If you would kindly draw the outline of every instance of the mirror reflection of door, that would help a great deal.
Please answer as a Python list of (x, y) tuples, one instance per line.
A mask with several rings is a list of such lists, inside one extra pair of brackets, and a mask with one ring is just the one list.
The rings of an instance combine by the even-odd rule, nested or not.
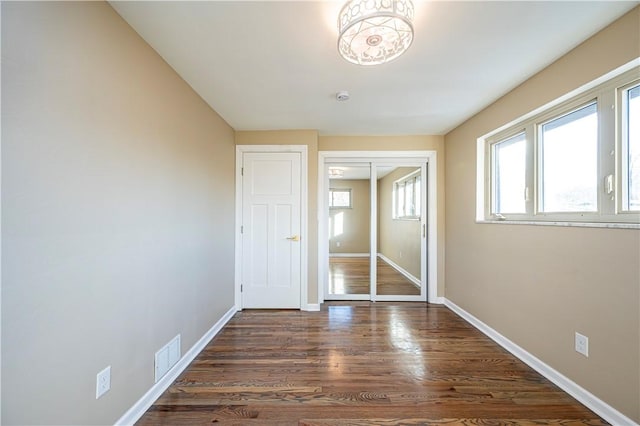
[(421, 294), (421, 251), (422, 243), (421, 204), (422, 184), (421, 167), (390, 167), (378, 166), (377, 171), (377, 209), (378, 221), (377, 225), (376, 288), (376, 295), (391, 295), (414, 296)]
[(329, 189), (329, 295), (348, 298), (359, 298), (368, 299), (370, 292), (370, 247), (371, 201), (370, 166), (367, 162), (362, 164), (332, 165), (328, 166)]

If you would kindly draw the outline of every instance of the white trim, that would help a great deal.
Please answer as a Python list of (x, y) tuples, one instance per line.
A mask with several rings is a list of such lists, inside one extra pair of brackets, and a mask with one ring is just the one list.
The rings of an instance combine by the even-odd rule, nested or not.
[(639, 57), (583, 85), (523, 115), (505, 124), (481, 137), (482, 139), (486, 139), (522, 122), (528, 119), (536, 116), (573, 98), (581, 95), (598, 86), (611, 80), (640, 65), (640, 57)]
[(485, 140), (490, 136), (487, 135), (476, 139), (476, 222), (485, 220), (485, 209), (489, 202), (486, 198), (485, 189), (490, 178), (490, 173), (487, 173), (486, 168), (486, 144)]
[(597, 228), (626, 229), (640, 229), (640, 223), (625, 223), (619, 222), (615, 223), (611, 222), (583, 222), (541, 221), (519, 220), (484, 220), (476, 220), (476, 223), (481, 224), (499, 224), (548, 226), (578, 227)]
[(329, 200), (328, 188), (330, 188), (330, 182), (328, 172), (325, 172), (325, 160), (322, 152), (318, 152), (317, 179), (318, 186), (317, 195), (317, 213), (316, 215), (318, 227), (318, 239), (317, 292), (318, 304), (325, 302), (325, 283), (328, 283), (328, 267), (324, 266), (329, 264), (329, 240), (325, 236), (329, 235), (328, 222), (328, 213), (324, 210), (328, 210)]
[[(320, 236), (329, 234), (326, 228), (328, 195), (329, 179), (325, 169), (325, 162), (340, 162), (345, 163), (370, 161), (374, 163), (381, 163), (390, 161), (409, 162), (427, 162), (427, 185), (423, 185), (423, 196), (426, 192), (427, 197), (422, 197), (423, 202), (427, 202), (427, 213), (421, 223), (427, 226), (427, 239), (426, 244), (427, 262), (422, 267), (423, 276), (426, 277), (427, 289), (426, 300), (431, 303), (441, 303), (441, 299), (437, 294), (438, 272), (437, 245), (438, 241), (437, 228), (438, 220), (437, 213), (438, 209), (437, 202), (438, 189), (437, 178), (437, 151), (318, 151), (318, 231)], [(326, 266), (328, 262), (328, 241), (324, 238), (318, 238), (318, 299), (321, 304), (325, 299), (326, 284), (328, 280), (328, 272)], [(376, 295), (376, 300), (381, 300)], [(423, 163), (423, 173), (425, 167)]]
[(302, 310), (312, 312), (316, 312), (320, 311), (320, 304), (306, 304), (306, 307)]
[(233, 306), (193, 345), (171, 369), (156, 383), (130, 408), (115, 423), (115, 425), (134, 425), (162, 394), (178, 377), (207, 345), (222, 329), (236, 313), (237, 307)]
[(235, 176), (235, 182), (236, 186), (235, 191), (236, 195), (235, 200), (235, 250), (234, 261), (235, 265), (234, 292), (234, 302), (238, 310), (242, 310), (242, 295), (240, 290), (242, 273), (240, 260), (242, 257), (242, 238), (241, 234), (242, 218), (242, 179), (241, 179), (243, 159), (243, 152), (237, 145), (235, 155), (236, 159)]
[[(498, 223), (537, 224), (567, 227), (571, 226), (628, 229), (640, 229), (640, 215), (637, 211), (621, 211), (622, 179), (618, 169), (621, 164), (616, 116), (618, 107), (616, 99), (620, 88), (631, 81), (637, 82), (637, 71), (636, 67), (640, 66), (640, 57), (631, 61), (521, 116), (476, 139), (476, 223)], [(598, 202), (597, 211), (589, 212), (546, 212), (540, 211), (542, 193), (541, 174), (541, 153), (542, 146), (538, 135), (541, 125), (585, 106), (593, 101), (598, 109), (598, 165), (597, 178), (599, 182), (611, 173), (616, 179), (613, 194), (603, 194), (605, 188), (598, 185)], [(493, 160), (490, 156), (490, 146), (521, 131), (525, 132), (527, 139), (527, 168), (526, 189), (531, 197), (531, 202), (527, 202), (526, 213), (494, 215), (492, 211)], [(609, 112), (609, 104), (616, 104), (615, 108)], [(616, 156), (609, 155), (610, 150), (616, 151)]]
[(448, 299), (445, 299), (445, 305), (491, 339), (525, 363), (573, 397), (600, 416), (608, 422), (615, 425), (640, 426), (632, 420), (570, 379), (510, 340), (489, 326)]
[(326, 296), (325, 301), (371, 301), (371, 296), (367, 293), (368, 294), (331, 294)]
[(434, 299), (435, 300), (430, 300), (429, 303), (434, 304), (445, 304), (446, 299), (443, 297), (439, 296)]
[(370, 259), (369, 264), (370, 288), (369, 292), (370, 300), (374, 302), (377, 300), (377, 261), (376, 256), (378, 244), (378, 206), (377, 163), (371, 161), (370, 166), (370, 177), (369, 181), (370, 191), (370, 228), (369, 232), (370, 238), (370, 248), (369, 246)]
[(353, 258), (370, 257), (369, 253), (329, 253), (329, 257), (344, 258)]
[(390, 259), (384, 255), (378, 252), (377, 256), (390, 266), (409, 280), (410, 280), (412, 284), (418, 288), (422, 287), (421, 286), (421, 282), (418, 278), (411, 274), (403, 268)]
[(301, 235), (305, 237), (302, 238), (301, 257), (301, 285), (300, 304), (301, 308), (308, 304), (308, 248), (309, 244), (308, 211), (308, 153), (308, 147), (305, 145), (299, 145), (295, 148), (301, 150), (301, 222)]
[(235, 305), (242, 311), (241, 278), (242, 241), (240, 231), (242, 223), (242, 170), (243, 154), (250, 152), (295, 152), (301, 154), (301, 207), (300, 211), (301, 219), (300, 228), (302, 237), (300, 241), (301, 247), (300, 310), (307, 306), (308, 296), (308, 247), (309, 243), (308, 220), (308, 145), (236, 145), (236, 170), (235, 177), (236, 183), (235, 228)]
[[(2, 170), (2, 149), (1, 136), (0, 139), (0, 241), (3, 241), (2, 236), (2, 197), (1, 190), (2, 186), (1, 182)], [(0, 318), (2, 318), (2, 295), (3, 291), (1, 291), (2, 287), (2, 263), (0, 260)], [(2, 390), (0, 385), (0, 419), (2, 419)], [(2, 344), (0, 339), (0, 365), (2, 365), (2, 349), (1, 351)], [(2, 244), (0, 244), (0, 259), (2, 259)], [(2, 23), (1, 14), (1, 7), (0, 10), (0, 35), (1, 33), (1, 21)], [(2, 373), (0, 368), (0, 383), (2, 383)], [(1, 94), (1, 84), (0, 87), (0, 99), (2, 99)], [(0, 81), (2, 81), (1, 78), (1, 66), (0, 69)], [(2, 116), (1, 111), (1, 104), (0, 107), (0, 116)]]

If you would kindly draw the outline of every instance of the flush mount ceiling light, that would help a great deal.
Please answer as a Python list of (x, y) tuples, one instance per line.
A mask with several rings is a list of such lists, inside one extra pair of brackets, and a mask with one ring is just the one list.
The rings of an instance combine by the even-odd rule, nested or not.
[(388, 62), (396, 58), (406, 51), (412, 42), (413, 38), (413, 30), (412, 21), (414, 14), (414, 8), (411, 0), (349, 0), (340, 11), (338, 22), (339, 31), (338, 48), (341, 55), (349, 62), (362, 65), (374, 65)]

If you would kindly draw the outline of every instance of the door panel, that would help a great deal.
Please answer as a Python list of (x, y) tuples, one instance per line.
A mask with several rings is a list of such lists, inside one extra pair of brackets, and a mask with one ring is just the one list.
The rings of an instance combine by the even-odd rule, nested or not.
[(247, 264), (251, 266), (247, 271), (248, 279), (246, 281), (255, 287), (266, 287), (268, 278), (268, 268), (267, 264), (268, 256), (268, 206), (265, 204), (255, 204), (250, 206), (250, 224), (247, 228), (247, 235), (251, 235), (252, 244), (247, 247), (248, 259)]
[(301, 276), (301, 247), (300, 240), (301, 218), (301, 153), (282, 153), (273, 152), (269, 153), (243, 153), (242, 204), (242, 303), (242, 308), (300, 308)]
[(291, 287), (291, 272), (290, 263), (294, 260), (296, 249), (299, 249), (300, 245), (286, 238), (295, 234), (292, 228), (293, 219), (292, 216), (292, 205), (275, 205), (275, 217), (274, 221), (276, 225), (275, 233), (276, 237), (275, 245), (276, 245), (273, 255), (274, 259), (273, 263), (274, 267), (275, 277), (273, 284), (274, 287)]
[(376, 291), (377, 296), (423, 296), (421, 275), (423, 238), (421, 234), (423, 213), (421, 208), (422, 190), (422, 178), (421, 167), (411, 166), (403, 167), (378, 167), (377, 195), (378, 207), (378, 225)]
[[(327, 276), (325, 300), (427, 301), (426, 263), (426, 235), (423, 231), (426, 227), (426, 164), (420, 161), (387, 159), (378, 161), (326, 162), (325, 168), (328, 184), (327, 224), (328, 236)], [(337, 190), (349, 190), (352, 196), (352, 204), (346, 207), (332, 207), (332, 202), (346, 195), (333, 193)], [(359, 189), (359, 183), (363, 184), (363, 188)]]
[(370, 164), (332, 164), (329, 168), (329, 222), (328, 226), (329, 232), (328, 239), (329, 248), (328, 291), (324, 299), (331, 300), (370, 300), (370, 225), (371, 193)]

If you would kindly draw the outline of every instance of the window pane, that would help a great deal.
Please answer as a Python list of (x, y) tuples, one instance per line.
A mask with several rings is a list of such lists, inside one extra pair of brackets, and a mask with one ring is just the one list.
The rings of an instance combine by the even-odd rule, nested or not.
[(421, 214), (421, 177), (419, 174), (417, 177), (416, 175), (415, 186), (415, 216), (420, 218)]
[(627, 131), (626, 139), (627, 143), (628, 163), (627, 167), (628, 173), (628, 204), (627, 208), (630, 210), (640, 210), (640, 86), (637, 86), (627, 91), (627, 109), (626, 113)]
[(526, 213), (526, 209), (524, 193), (526, 182), (526, 141), (525, 134), (522, 133), (494, 145), (495, 183), (495, 213)]
[(346, 208), (351, 207), (351, 191), (347, 189), (348, 190), (334, 190), (333, 188), (330, 192), (330, 207), (339, 208)]
[(404, 183), (402, 182), (403, 183), (398, 183), (398, 208), (397, 217), (401, 217), (405, 216), (405, 194)]
[(570, 212), (597, 211), (598, 139), (597, 105), (594, 103), (542, 125), (542, 210), (546, 212)]
[(406, 216), (415, 216), (414, 197), (414, 182), (412, 178), (411, 180), (407, 181), (405, 186), (406, 190), (406, 197), (405, 201), (406, 205), (405, 210)]

